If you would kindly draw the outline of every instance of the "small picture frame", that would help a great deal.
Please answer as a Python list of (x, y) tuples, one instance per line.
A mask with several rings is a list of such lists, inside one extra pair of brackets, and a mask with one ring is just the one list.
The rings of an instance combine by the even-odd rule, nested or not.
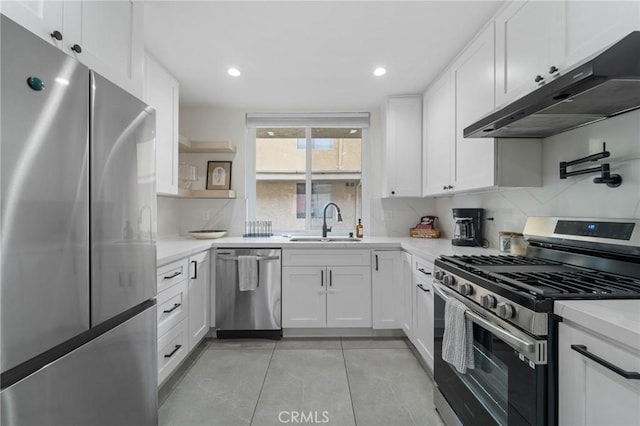
[(231, 190), (231, 173), (232, 161), (208, 161), (207, 173), (206, 190)]

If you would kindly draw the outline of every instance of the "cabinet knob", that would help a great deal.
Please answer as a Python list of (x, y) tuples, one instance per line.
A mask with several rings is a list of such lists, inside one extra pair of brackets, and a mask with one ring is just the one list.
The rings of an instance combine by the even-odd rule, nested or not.
[(49, 35), (53, 38), (59, 41), (61, 41), (63, 38), (61, 31), (55, 30)]
[(391, 195), (395, 195), (395, 191), (391, 191)]
[(557, 72), (558, 71), (560, 70), (555, 66), (551, 66), (549, 70), (549, 74), (553, 74)]
[(447, 190), (447, 186), (445, 184), (443, 187), (443, 190)]
[(534, 80), (537, 84), (538, 83), (544, 80), (544, 77), (540, 76), (542, 75), (537, 75)]
[(80, 53), (82, 52), (82, 49), (80, 45), (76, 44), (74, 44), (71, 48), (71, 50), (79, 54)]
[(453, 187), (452, 185), (448, 185), (447, 188), (448, 189), (450, 190), (454, 188)]

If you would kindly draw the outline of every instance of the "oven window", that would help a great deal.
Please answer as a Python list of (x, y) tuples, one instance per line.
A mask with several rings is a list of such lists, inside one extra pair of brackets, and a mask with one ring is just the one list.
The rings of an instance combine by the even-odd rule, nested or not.
[(508, 366), (493, 354), (495, 349), (490, 335), (474, 323), (474, 340), (473, 347), (475, 368), (467, 370), (467, 374), (461, 374), (453, 369), (460, 379), (478, 399), (487, 411), (499, 425), (508, 425)]

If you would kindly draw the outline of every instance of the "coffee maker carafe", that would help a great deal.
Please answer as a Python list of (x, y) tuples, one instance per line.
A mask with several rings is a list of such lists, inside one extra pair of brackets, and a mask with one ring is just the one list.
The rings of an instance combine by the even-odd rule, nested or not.
[(452, 208), (454, 223), (454, 233), (452, 241), (452, 245), (459, 246), (482, 246), (483, 239), (481, 223), (482, 224), (483, 209), (469, 208)]

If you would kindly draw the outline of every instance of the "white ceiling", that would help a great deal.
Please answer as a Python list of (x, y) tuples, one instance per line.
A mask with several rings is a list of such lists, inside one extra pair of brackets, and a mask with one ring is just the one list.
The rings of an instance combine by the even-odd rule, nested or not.
[[(250, 110), (368, 110), (381, 104), (386, 96), (394, 94), (421, 93), (438, 74), (500, 7), (502, 1), (195, 1), (147, 1), (145, 5), (145, 45), (147, 50), (180, 81), (180, 105), (243, 108)], [(376, 66), (385, 66), (388, 73), (383, 77), (374, 77), (372, 73)], [(243, 74), (236, 78), (230, 77), (226, 70), (232, 66), (239, 68)]]

